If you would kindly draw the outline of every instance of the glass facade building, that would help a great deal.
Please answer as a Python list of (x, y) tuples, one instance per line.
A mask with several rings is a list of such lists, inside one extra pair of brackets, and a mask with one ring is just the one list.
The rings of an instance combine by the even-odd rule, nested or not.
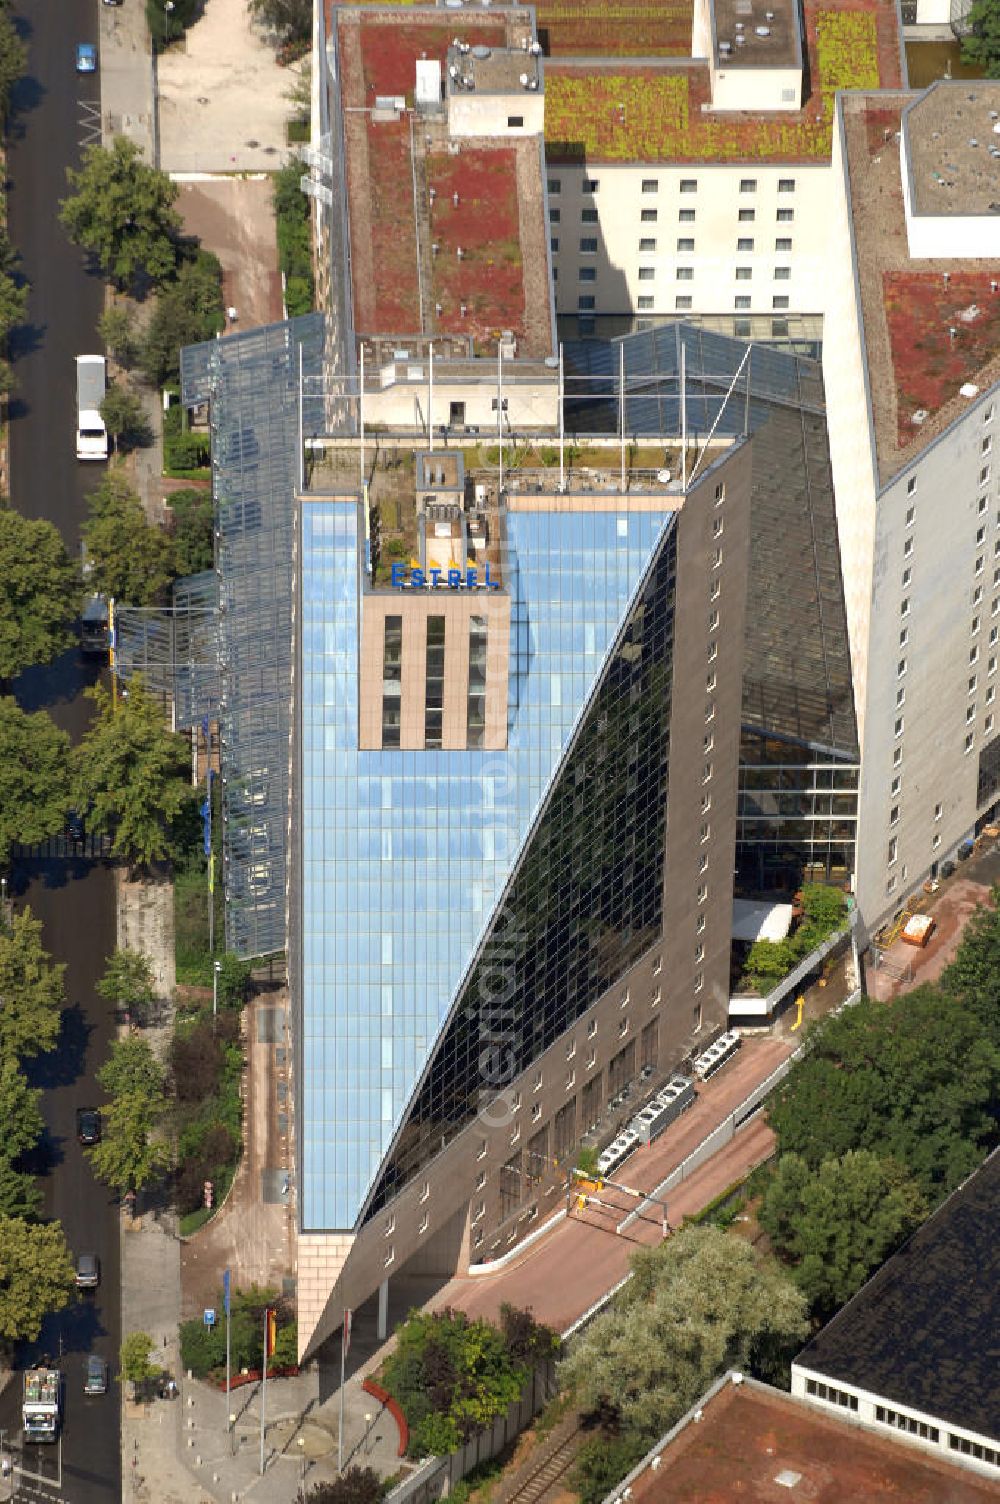
[[(363, 529), (357, 504), (316, 498), (301, 503), (299, 727), (302, 1067), (299, 1097), (302, 1229), (351, 1228), (378, 1207), (616, 978), (656, 934), (662, 882), (674, 568), (673, 511), (508, 512), (502, 578), (511, 597), (506, 748), (439, 750), (437, 721), (428, 727), (430, 750), (359, 750), (358, 712), (360, 619), (364, 604)], [(502, 1037), (503, 1071), (483, 1063)], [(383, 716), (391, 713), (393, 679), (381, 684)], [(474, 727), (480, 712), (470, 673), (469, 716)], [(427, 658), (428, 686), (434, 688), (436, 659)], [(475, 615), (469, 636), (483, 633)]]

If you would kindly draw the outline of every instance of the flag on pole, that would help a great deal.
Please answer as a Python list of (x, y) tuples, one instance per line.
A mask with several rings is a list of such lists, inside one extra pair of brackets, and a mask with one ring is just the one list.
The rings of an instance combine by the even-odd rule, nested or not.
[(352, 1313), (350, 1309), (345, 1308), (344, 1312), (343, 1329), (343, 1353), (345, 1360), (349, 1352), (351, 1339), (351, 1335)]
[(274, 1353), (276, 1341), (276, 1312), (272, 1309), (268, 1309), (266, 1313), (266, 1355), (269, 1359)]
[(230, 1271), (228, 1268), (224, 1271), (223, 1280), (223, 1304), (224, 1312), (227, 1317), (230, 1315)]
[(208, 890), (210, 894), (214, 892), (215, 880), (215, 853), (213, 851), (209, 853), (208, 870)]

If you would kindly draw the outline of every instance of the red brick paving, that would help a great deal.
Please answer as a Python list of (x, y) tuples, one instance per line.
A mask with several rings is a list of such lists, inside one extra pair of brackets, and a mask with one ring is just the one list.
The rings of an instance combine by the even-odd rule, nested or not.
[[(653, 1244), (661, 1240), (660, 1209), (654, 1206), (621, 1237), (614, 1232), (617, 1222), (638, 1203), (607, 1188), (599, 1194), (606, 1208), (590, 1207), (573, 1213), (496, 1275), (455, 1278), (446, 1285), (432, 1304), (454, 1306), (474, 1315), (495, 1316), (504, 1301), (530, 1307), (537, 1318), (563, 1331), (627, 1273), (629, 1256), (638, 1243)], [(745, 1041), (739, 1055), (699, 1091), (697, 1101), (654, 1145), (636, 1152), (618, 1174), (619, 1181), (648, 1193), (688, 1156), (791, 1052), (795, 1041), (766, 1038)], [(762, 1116), (754, 1117), (730, 1142), (669, 1194), (668, 1221), (675, 1228), (772, 1153), (775, 1139)]]
[(921, 948), (908, 944), (901, 939), (896, 939), (884, 954), (894, 969), (910, 966), (912, 974), (909, 980), (899, 981), (884, 970), (869, 966), (866, 980), (869, 995), (883, 1001), (887, 1001), (922, 984), (936, 981), (957, 952), (965, 926), (975, 909), (989, 899), (990, 887), (970, 879), (956, 877), (949, 882), (945, 890), (939, 893), (925, 911), (932, 914), (936, 922), (936, 928), (926, 946)]

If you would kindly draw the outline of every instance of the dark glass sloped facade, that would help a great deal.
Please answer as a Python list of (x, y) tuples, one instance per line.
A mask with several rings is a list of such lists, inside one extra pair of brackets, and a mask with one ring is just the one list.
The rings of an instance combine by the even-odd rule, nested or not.
[(676, 529), (666, 535), (510, 883), (365, 1213), (371, 1217), (451, 1138), (595, 1002), (654, 943), (661, 923), (672, 671)]

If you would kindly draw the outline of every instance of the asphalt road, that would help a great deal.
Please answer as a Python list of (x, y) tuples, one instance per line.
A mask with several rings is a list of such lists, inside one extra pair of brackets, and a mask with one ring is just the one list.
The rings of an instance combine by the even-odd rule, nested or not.
[[(14, 0), (12, 12), (29, 48), (28, 74), (16, 89), (8, 155), (8, 225), (31, 286), (27, 325), (10, 340), (17, 389), (11, 403), (11, 500), (21, 513), (54, 521), (74, 555), (78, 549), (85, 494), (100, 479), (101, 467), (79, 465), (75, 457), (75, 355), (100, 350), (95, 328), (103, 302), (102, 284), (64, 234), (57, 220), (58, 200), (66, 194), (65, 168), (79, 165), (81, 145), (94, 136), (99, 116), (99, 82), (74, 72), (75, 43), (98, 40), (96, 0)], [(119, 1345), (119, 1219), (116, 1207), (91, 1176), (75, 1136), (75, 1108), (100, 1100), (92, 1077), (107, 1052), (111, 1031), (108, 1010), (93, 990), (114, 945), (115, 917), (112, 873), (100, 864), (56, 859), (28, 865), (11, 876), (16, 904), (28, 902), (43, 922), (45, 945), (66, 966), (66, 1009), (60, 1049), (35, 1067), (34, 1082), (44, 1088), (47, 1171), (42, 1180), (45, 1214), (61, 1219), (72, 1251), (97, 1251), (102, 1265), (101, 1288), (48, 1322), (37, 1348), (21, 1357), (57, 1356), (62, 1343), (66, 1387), (62, 1494), (72, 1504), (106, 1504), (121, 1497), (118, 1385), (105, 1397), (83, 1398), (82, 1364), (87, 1351), (97, 1350), (114, 1363)], [(25, 675), (16, 690), (24, 708), (47, 707), (57, 722), (78, 738), (91, 709), (80, 693), (96, 672), (71, 651), (49, 669)], [(0, 1399), (0, 1428), (19, 1429), (20, 1386), (11, 1384)], [(55, 1448), (26, 1448), (24, 1465), (51, 1478), (56, 1464)], [(60, 1497), (53, 1488), (35, 1485), (36, 1496)]]

